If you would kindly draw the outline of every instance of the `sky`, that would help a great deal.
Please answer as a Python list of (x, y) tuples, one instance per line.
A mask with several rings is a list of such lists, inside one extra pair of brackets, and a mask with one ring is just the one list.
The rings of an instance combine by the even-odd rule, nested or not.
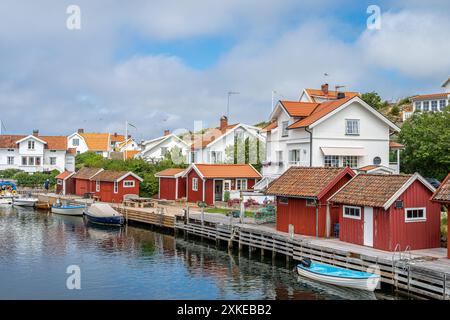
[[(230, 123), (241, 122), (252, 125), (268, 119), (271, 110), (272, 90), (276, 91), (275, 99), (297, 100), (303, 88), (318, 88), (326, 81), (332, 87), (343, 84), (348, 91), (368, 92), (377, 91), (383, 99), (394, 100), (414, 94), (441, 92), (441, 83), (450, 76), (450, 2), (410, 0), (387, 1), (275, 0), (138, 0), (130, 1), (70, 0), (1, 0), (0, 5), (0, 119), (4, 125), (3, 134), (27, 134), (36, 129), (47, 135), (68, 135), (80, 128), (90, 132), (125, 132), (125, 120), (136, 126), (128, 131), (138, 139), (150, 139), (160, 136), (166, 128), (172, 131), (193, 130), (195, 121), (202, 121), (205, 127), (218, 125), (220, 117), (227, 113), (227, 91), (240, 92), (230, 97)], [(366, 12), (369, 5), (377, 5), (381, 12), (379, 29), (367, 28), (367, 22), (372, 14)], [(72, 4), (80, 8), (80, 29), (67, 29), (67, 20), (74, 16), (66, 10)]]

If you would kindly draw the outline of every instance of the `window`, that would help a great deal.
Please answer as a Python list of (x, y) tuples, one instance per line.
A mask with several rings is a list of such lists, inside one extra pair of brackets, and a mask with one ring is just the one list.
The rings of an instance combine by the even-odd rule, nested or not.
[(8, 152), (14, 152), (16, 150), (12, 149), (7, 149)]
[(166, 147), (161, 147), (161, 156), (165, 156), (168, 151), (168, 148)]
[(100, 181), (96, 181), (96, 192), (100, 192), (100, 188), (101, 182)]
[(14, 163), (14, 157), (8, 156), (7, 159), (7, 164), (9, 165), (13, 165)]
[(96, 151), (96, 154), (99, 155), (103, 155), (103, 152), (101, 151)]
[(426, 208), (409, 208), (405, 209), (405, 222), (424, 221), (426, 221)]
[(422, 103), (421, 101), (417, 101), (416, 103), (415, 101), (415, 110), (418, 111), (422, 111)]
[(22, 165), (25, 166), (27, 165), (27, 157), (22, 157)]
[(41, 164), (41, 157), (36, 157), (35, 160), (35, 165), (40, 166)]
[(218, 151), (212, 151), (211, 154), (211, 162), (214, 163), (222, 163), (222, 152)]
[(56, 157), (50, 157), (49, 159), (50, 165), (56, 165)]
[(445, 108), (446, 104), (446, 100), (440, 100), (439, 103), (440, 110), (443, 111)]
[(135, 187), (135, 181), (133, 180), (125, 180), (123, 183), (123, 187), (126, 188), (131, 188)]
[(80, 140), (78, 138), (74, 138), (76, 139), (73, 139), (73, 146), (79, 146), (79, 144)]
[(343, 156), (343, 166), (345, 167), (347, 166), (353, 169), (358, 167), (358, 157), (356, 156)]
[(35, 148), (35, 141), (29, 140), (28, 143), (28, 149), (30, 150), (34, 150)]
[(359, 119), (346, 119), (346, 135), (359, 135), (360, 131)]
[(196, 152), (191, 152), (191, 163), (195, 163), (196, 161)]
[(198, 191), (198, 178), (193, 178), (192, 181), (192, 190), (194, 191)]
[(76, 151), (77, 155), (81, 154), (81, 151), (78, 151), (77, 149), (77, 153)]
[(63, 180), (62, 179), (58, 179), (57, 182), (58, 185), (63, 185)]
[(339, 156), (333, 156), (327, 155), (329, 156), (325, 156), (324, 163), (325, 167), (339, 167)]
[(429, 111), (429, 101), (424, 101), (423, 104), (423, 111)]
[(380, 165), (381, 163), (381, 158), (378, 156), (373, 159), (373, 164), (376, 165)]
[(283, 151), (276, 151), (276, 160), (278, 163), (282, 163), (283, 161)]
[(286, 197), (278, 197), (279, 204), (287, 205), (288, 203), (288, 198)]
[(435, 100), (431, 102), (431, 108), (433, 112), (439, 111), (438, 110), (438, 104), (437, 100)]
[(289, 121), (283, 121), (282, 124), (282, 137), (288, 137), (289, 133), (287, 128), (289, 125)]
[(309, 207), (315, 207), (316, 205), (316, 201), (313, 199), (306, 199), (306, 206)]
[(361, 219), (361, 208), (359, 207), (348, 206), (344, 206), (344, 208), (343, 217), (347, 218), (356, 219)]
[(236, 190), (247, 190), (247, 179), (236, 179)]
[(36, 159), (33, 157), (28, 157), (28, 165), (33, 166), (34, 166), (35, 162), (34, 160)]
[(294, 150), (290, 150), (289, 153), (289, 163), (292, 164), (299, 164), (300, 160), (300, 149), (296, 149)]
[(118, 182), (116, 181), (114, 181), (114, 193), (116, 193), (117, 195), (118, 191)]

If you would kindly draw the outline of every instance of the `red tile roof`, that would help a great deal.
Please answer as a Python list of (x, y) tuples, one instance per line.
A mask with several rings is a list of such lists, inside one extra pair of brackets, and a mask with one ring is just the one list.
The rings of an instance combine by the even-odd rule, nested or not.
[(68, 177), (74, 173), (69, 171), (65, 171), (61, 173), (56, 176), (55, 179), (59, 179), (63, 180), (67, 178)]
[[(67, 150), (67, 137), (63, 136), (40, 136), (40, 135), (35, 138), (45, 141), (47, 143), (44, 148), (50, 150)], [(29, 135), (0, 135), (0, 148), (17, 148), (17, 141), (25, 138)]]
[(338, 177), (347, 173), (352, 176), (355, 174), (348, 168), (335, 168), (313, 167), (291, 167), (277, 179), (271, 182), (266, 191), (266, 193), (270, 195), (298, 197), (315, 198), (320, 197), (322, 192)]
[(389, 148), (394, 149), (403, 149), (404, 147), (404, 145), (394, 141), (390, 141), (389, 144)]
[(282, 105), (289, 114), (290, 116), (295, 117), (306, 117), (312, 114), (316, 108), (320, 105), (319, 103), (307, 102), (285, 101), (280, 101)]
[(368, 174), (360, 174), (355, 177), (328, 200), (337, 203), (360, 206), (383, 207), (401, 187), (405, 185), (412, 175), (404, 175)]
[(450, 93), (446, 92), (442, 92), (444, 93), (427, 94), (423, 95), (418, 95), (411, 98), (411, 100), (415, 101), (418, 100), (424, 100), (436, 98), (447, 98), (450, 94)]
[(254, 178), (258, 179), (261, 178), (261, 174), (252, 166), (248, 164), (195, 164), (195, 166), (204, 178)]
[(336, 99), (338, 94), (338, 92), (344, 93), (346, 97), (350, 96), (352, 97), (359, 96), (359, 93), (357, 92), (353, 92), (333, 91), (328, 91), (328, 93), (326, 93), (320, 89), (305, 89), (305, 90), (310, 97), (314, 99), (314, 97), (318, 97), (332, 99)]
[(186, 171), (186, 169), (184, 168), (168, 168), (170, 169), (166, 169), (155, 174), (156, 177), (173, 177)]
[(270, 123), (260, 131), (264, 132), (270, 132), (274, 129), (278, 127), (278, 125), (276, 121), (273, 121)]
[(433, 195), (431, 199), (434, 201), (436, 201), (448, 204), (450, 203), (450, 172), (438, 188)]

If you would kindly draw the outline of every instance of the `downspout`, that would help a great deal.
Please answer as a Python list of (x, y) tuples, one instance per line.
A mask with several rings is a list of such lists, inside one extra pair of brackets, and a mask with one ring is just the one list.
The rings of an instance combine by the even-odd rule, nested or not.
[(315, 201), (316, 201), (316, 238), (320, 237), (319, 236), (319, 206), (317, 198)]
[(312, 132), (307, 129), (309, 128), (305, 127), (305, 129), (304, 127), (305, 131), (309, 133), (310, 137), (310, 154), (309, 152), (310, 158), (310, 165), (308, 166), (312, 167)]

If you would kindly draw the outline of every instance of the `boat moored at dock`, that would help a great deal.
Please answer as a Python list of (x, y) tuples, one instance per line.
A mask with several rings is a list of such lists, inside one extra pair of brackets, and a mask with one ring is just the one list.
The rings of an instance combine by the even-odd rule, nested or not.
[(67, 205), (59, 204), (54, 204), (51, 209), (52, 213), (54, 213), (64, 215), (78, 216), (82, 216), (85, 208), (87, 206), (83, 205), (79, 205), (65, 204)]
[(89, 222), (98, 224), (109, 225), (120, 226), (124, 224), (124, 216), (112, 208), (109, 204), (103, 203), (94, 203), (89, 207), (85, 209), (84, 213), (86, 217)]
[(28, 197), (24, 197), (22, 198), (13, 198), (12, 204), (15, 206), (34, 207), (38, 201), (38, 199), (36, 198)]

